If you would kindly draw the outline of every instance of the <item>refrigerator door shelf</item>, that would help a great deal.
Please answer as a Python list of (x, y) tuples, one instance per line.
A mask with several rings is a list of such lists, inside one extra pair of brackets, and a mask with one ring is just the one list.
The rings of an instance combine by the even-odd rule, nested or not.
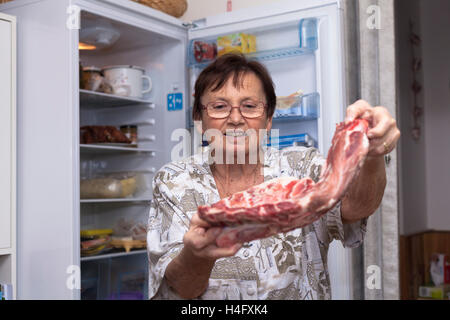
[[(238, 34), (232, 34), (234, 40), (238, 39), (238, 43), (229, 44), (235, 46), (235, 51), (241, 52), (250, 59), (262, 61), (268, 61), (286, 58), (308, 54), (313, 54), (317, 49), (317, 18), (308, 18), (282, 26), (275, 27), (271, 26), (255, 30), (245, 31)], [(217, 39), (221, 36), (216, 36), (204, 39), (194, 39), (190, 41), (188, 52), (189, 67), (203, 69), (219, 55), (221, 50), (220, 43)], [(253, 45), (247, 45), (243, 43), (250, 37), (248, 35), (253, 36)], [(278, 30), (284, 35), (282, 38), (274, 36), (274, 30)], [(253, 52), (254, 48), (257, 51)]]
[[(270, 50), (247, 54), (244, 54), (247, 58), (260, 61), (270, 61), (288, 58), (298, 56), (314, 54), (315, 50), (310, 48), (291, 47), (289, 48), (285, 48)], [(208, 60), (208, 61), (200, 63), (190, 61), (189, 67), (194, 68), (203, 69), (213, 60)]]
[(279, 136), (278, 141), (274, 140), (273, 142), (270, 136), (269, 138), (269, 142), (265, 145), (268, 147), (275, 147), (281, 149), (292, 146), (316, 147), (316, 143), (314, 139), (310, 137), (307, 133), (302, 133), (304, 134), (299, 134), (283, 136)]
[(319, 105), (320, 101), (318, 93), (312, 93), (300, 96), (299, 96), (289, 109), (276, 109), (273, 120), (275, 121), (292, 120), (314, 120), (318, 118), (319, 114)]

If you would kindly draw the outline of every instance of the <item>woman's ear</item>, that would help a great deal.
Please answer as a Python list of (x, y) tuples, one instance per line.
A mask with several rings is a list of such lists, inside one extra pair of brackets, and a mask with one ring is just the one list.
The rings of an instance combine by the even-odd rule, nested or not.
[(270, 117), (268, 117), (266, 121), (266, 128), (267, 132), (271, 132), (270, 131), (272, 127), (272, 119), (273, 117), (268, 118)]

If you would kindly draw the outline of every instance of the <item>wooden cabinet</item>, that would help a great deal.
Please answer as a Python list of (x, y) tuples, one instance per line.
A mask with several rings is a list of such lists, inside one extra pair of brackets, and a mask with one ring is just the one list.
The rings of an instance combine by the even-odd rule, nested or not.
[(431, 231), (413, 235), (400, 237), (400, 269), (401, 291), (401, 299), (418, 299), (419, 286), (428, 284), (431, 280), (429, 271), (431, 257), (433, 253), (440, 253), (450, 255), (450, 232)]
[(15, 292), (16, 276), (16, 217), (16, 104), (16, 57), (16, 23), (14, 17), (8, 16), (0, 13), (0, 56), (0, 150), (1, 154), (0, 161), (0, 283), (8, 283), (13, 285), (13, 292)]

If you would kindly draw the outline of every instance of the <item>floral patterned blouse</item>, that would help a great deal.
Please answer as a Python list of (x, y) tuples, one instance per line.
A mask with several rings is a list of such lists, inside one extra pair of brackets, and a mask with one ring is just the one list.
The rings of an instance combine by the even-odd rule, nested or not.
[[(330, 281), (327, 266), (327, 254), (329, 245), (334, 239), (342, 241), (344, 247), (353, 248), (361, 244), (365, 235), (367, 218), (351, 224), (342, 224), (340, 209), (340, 202), (334, 208), (310, 225), (263, 239), (254, 240), (243, 245), (235, 256), (218, 259), (212, 269), (208, 289), (197, 299), (331, 299)], [(183, 247), (183, 237), (189, 226), (190, 220), (200, 205), (212, 204), (221, 200), (209, 165), (208, 148), (204, 152), (185, 159), (167, 164), (157, 172), (153, 181), (153, 197), (148, 220), (147, 247), (149, 263), (149, 297), (153, 299), (181, 299), (167, 284), (164, 275), (167, 266)], [(280, 151), (270, 148), (265, 151), (263, 168), (265, 181), (281, 176), (308, 177), (317, 181), (325, 161), (316, 148), (290, 147)]]

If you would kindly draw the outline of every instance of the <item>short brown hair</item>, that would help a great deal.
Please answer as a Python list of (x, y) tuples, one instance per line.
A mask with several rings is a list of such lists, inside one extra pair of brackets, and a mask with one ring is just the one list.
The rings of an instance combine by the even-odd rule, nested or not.
[(231, 76), (233, 76), (233, 84), (237, 88), (239, 79), (241, 76), (249, 72), (253, 73), (261, 80), (266, 99), (268, 119), (272, 117), (274, 113), (276, 105), (276, 98), (273, 81), (267, 69), (260, 63), (256, 61), (247, 59), (244, 55), (237, 53), (229, 53), (218, 58), (201, 72), (195, 84), (195, 90), (193, 112), (193, 119), (197, 120), (201, 119), (201, 98), (207, 90), (211, 89), (213, 91), (220, 90)]

